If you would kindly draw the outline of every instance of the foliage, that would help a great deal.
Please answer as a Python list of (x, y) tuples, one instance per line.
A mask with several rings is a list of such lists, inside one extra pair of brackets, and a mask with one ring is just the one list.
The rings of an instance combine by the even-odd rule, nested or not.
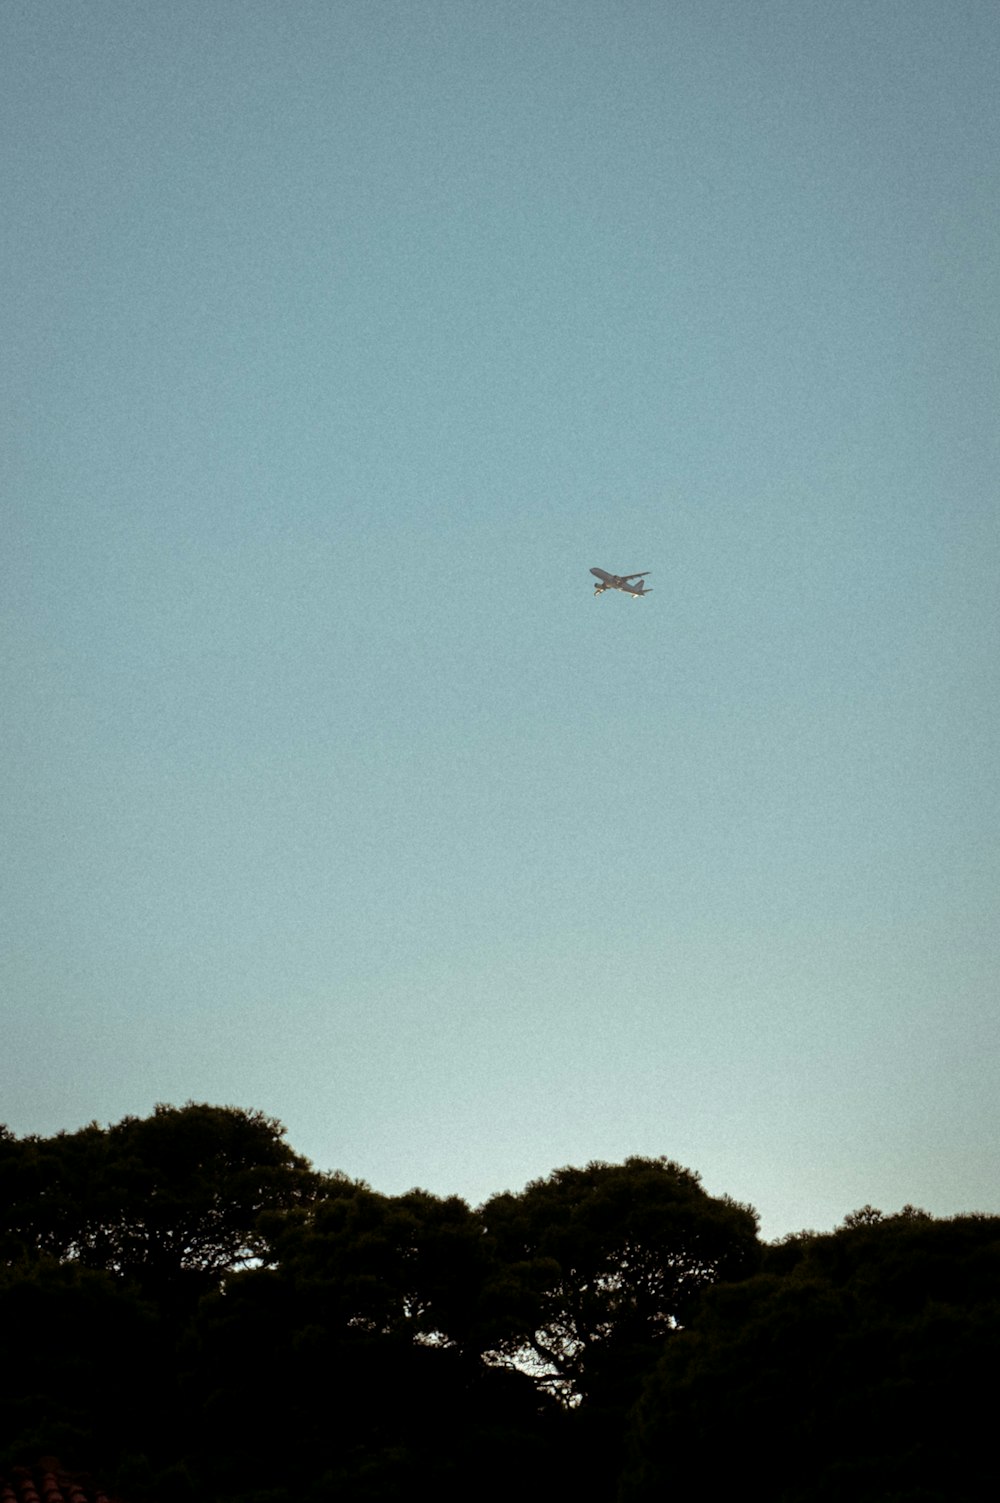
[(619, 1166), (595, 1162), (583, 1169), (565, 1168), (529, 1185), (520, 1195), (495, 1195), (482, 1209), (483, 1221), (496, 1245), (503, 1282), (492, 1291), (499, 1321), (495, 1352), (534, 1371), (542, 1381), (572, 1400), (592, 1399), (621, 1380), (622, 1370), (649, 1355), (683, 1320), (700, 1290), (717, 1279), (741, 1277), (754, 1268), (758, 1253), (756, 1216), (749, 1207), (707, 1195), (695, 1174), (668, 1160), (632, 1157)]
[(43, 1258), (19, 1268), (0, 1269), (0, 1319), (5, 1355), (0, 1370), (0, 1455), (9, 1465), (34, 1462), (41, 1454), (58, 1454), (76, 1470), (101, 1466), (107, 1478), (117, 1469), (122, 1445), (156, 1447), (174, 1409), (171, 1345), (153, 1310), (109, 1274)]
[(302, 1290), (309, 1289), (309, 1304), (340, 1330), (398, 1336), (424, 1343), (474, 1348), (477, 1307), (490, 1256), (479, 1218), (460, 1197), (439, 1198), (417, 1188), (396, 1198), (379, 1195), (364, 1184), (331, 1175), (315, 1204), (275, 1224), (274, 1250), (284, 1272)]
[(131, 1503), (350, 1503), (430, 1493), (447, 1503), (473, 1495), (490, 1503), (532, 1488), (595, 1503), (614, 1498), (630, 1434), (621, 1503), (651, 1503), (668, 1493), (741, 1491), (756, 1470), (779, 1503), (894, 1500), (955, 1503), (995, 1493), (990, 1393), (978, 1376), (995, 1364), (1000, 1335), (1000, 1219), (967, 1217), (943, 1223), (912, 1207), (890, 1217), (866, 1205), (829, 1236), (805, 1232), (762, 1249), (751, 1208), (706, 1194), (697, 1175), (664, 1158), (564, 1168), (479, 1208), (420, 1190), (389, 1197), (343, 1175), (319, 1175), (286, 1145), (282, 1125), (260, 1113), (192, 1104), (100, 1128), (20, 1140), (0, 1128), (0, 1325), (9, 1357), (0, 1371), (0, 1469), (60, 1452), (67, 1465), (97, 1473)]
[(482, 1209), (483, 1223), (494, 1245), (495, 1275), (485, 1294), (492, 1358), (528, 1371), (567, 1407), (564, 1464), (574, 1496), (607, 1499), (613, 1490), (627, 1414), (662, 1349), (689, 1314), (702, 1290), (718, 1278), (743, 1276), (755, 1268), (758, 1255), (756, 1215), (747, 1207), (706, 1194), (697, 1175), (668, 1160), (632, 1157), (620, 1165), (593, 1162), (584, 1168), (564, 1168), (527, 1186), (521, 1194), (495, 1196)]
[(270, 1255), (269, 1244), (259, 1225), (263, 1212), (307, 1203), (317, 1193), (321, 1178), (285, 1144), (283, 1126), (260, 1112), (190, 1103), (181, 1109), (160, 1105), (149, 1118), (127, 1117), (105, 1131), (96, 1124), (48, 1139), (4, 1140), (0, 1145), (0, 1191), (2, 1195), (0, 1251), (9, 1264), (48, 1256), (132, 1278), (148, 1291), (162, 1297), (186, 1282), (197, 1289), (210, 1286), (226, 1270)]
[(898, 1216), (852, 1215), (834, 1235), (801, 1237), (776, 1249), (760, 1275), (740, 1285), (721, 1285), (706, 1295), (697, 1319), (667, 1349), (633, 1416), (630, 1465), (620, 1493), (621, 1503), (644, 1503), (706, 1482), (705, 1458), (711, 1458), (711, 1488), (722, 1496), (745, 1488), (748, 1475), (766, 1476), (768, 1492), (778, 1503), (822, 1503), (848, 1497), (861, 1503), (890, 1499), (958, 1503), (995, 1494), (1000, 1473), (991, 1444), (993, 1399), (982, 1375), (995, 1367), (1000, 1341), (1000, 1218), (962, 1217), (938, 1223), (910, 1206)]
[[(521, 1372), (492, 1370), (480, 1363), (473, 1339), (478, 1293), (488, 1259), (476, 1214), (457, 1196), (442, 1200), (419, 1190), (397, 1198), (380, 1196), (365, 1185), (334, 1176), (317, 1204), (287, 1217), (275, 1235), (278, 1266), (233, 1273), (218, 1294), (203, 1302), (194, 1338), (185, 1356), (190, 1386), (202, 1390), (200, 1467), (215, 1498), (250, 1496), (262, 1476), (284, 1476), (293, 1496), (338, 1499), (403, 1497), (424, 1488), (439, 1497), (510, 1497), (529, 1464), (540, 1477), (555, 1461), (533, 1383)], [(320, 1456), (328, 1468), (318, 1481), (308, 1470)], [(227, 1436), (228, 1446), (220, 1452), (218, 1434)], [(280, 1375), (280, 1382), (262, 1381), (262, 1375)]]

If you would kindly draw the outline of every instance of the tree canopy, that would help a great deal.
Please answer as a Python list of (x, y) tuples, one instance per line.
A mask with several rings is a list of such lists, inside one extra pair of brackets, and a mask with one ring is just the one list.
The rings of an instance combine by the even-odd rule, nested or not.
[(830, 1236), (806, 1233), (762, 1247), (751, 1207), (706, 1193), (697, 1174), (664, 1157), (565, 1167), (479, 1206), (419, 1189), (391, 1197), (343, 1174), (319, 1174), (286, 1144), (283, 1126), (260, 1112), (190, 1103), (112, 1125), (20, 1140), (0, 1128), (0, 1327), (12, 1359), (0, 1371), (0, 1470), (58, 1453), (69, 1467), (96, 1472), (129, 1503), (365, 1503), (431, 1493), (440, 1500), (507, 1500), (526, 1486), (591, 1503), (648, 1503), (695, 1490), (736, 1494), (756, 1473), (779, 1503), (841, 1499), (958, 1503), (994, 1493), (991, 1392), (979, 1381), (1000, 1347), (1000, 1218), (967, 1217), (941, 1222), (909, 1206), (893, 1217), (864, 1206)]
[(508, 1330), (496, 1342), (497, 1352), (526, 1366), (557, 1391), (579, 1401), (620, 1379), (620, 1364), (645, 1354), (678, 1326), (700, 1290), (717, 1279), (739, 1277), (754, 1269), (758, 1253), (756, 1214), (748, 1207), (706, 1194), (697, 1175), (669, 1160), (633, 1157), (618, 1165), (594, 1162), (581, 1169), (566, 1167), (528, 1185), (522, 1193), (496, 1195), (481, 1208), (484, 1225), (496, 1244), (504, 1284), (495, 1293)]
[(620, 1503), (654, 1503), (669, 1487), (684, 1492), (708, 1484), (722, 1497), (745, 1490), (748, 1477), (756, 1474), (777, 1503), (821, 1503), (849, 1498), (860, 1503), (897, 1499), (923, 1503), (962, 1503), (994, 1495), (1000, 1475), (994, 1447), (984, 1442), (993, 1429), (994, 1396), (983, 1376), (994, 1369), (1000, 1346), (1000, 1218), (968, 1216), (940, 1222), (910, 1207), (888, 1218), (866, 1206), (830, 1235), (804, 1234), (768, 1250), (762, 1272), (741, 1284), (721, 1284), (707, 1293), (692, 1324), (666, 1347), (633, 1417), (629, 1463)]
[(145, 1287), (163, 1287), (193, 1275), (208, 1285), (228, 1270), (268, 1256), (269, 1246), (260, 1224), (264, 1211), (289, 1208), (314, 1200), (323, 1179), (285, 1143), (282, 1124), (258, 1111), (190, 1103), (179, 1108), (159, 1104), (149, 1118), (128, 1117), (105, 1130), (94, 1123), (76, 1132), (18, 1142), (8, 1134), (0, 1145), (0, 1253), (8, 1262), (45, 1256), (134, 1278)]

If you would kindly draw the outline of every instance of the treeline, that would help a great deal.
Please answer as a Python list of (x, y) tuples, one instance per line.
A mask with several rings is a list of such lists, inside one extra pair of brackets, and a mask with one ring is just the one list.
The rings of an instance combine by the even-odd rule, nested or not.
[(566, 1168), (478, 1207), (418, 1190), (392, 1198), (342, 1175), (320, 1174), (287, 1144), (281, 1124), (259, 1112), (192, 1104), (45, 1139), (0, 1133), (0, 1471), (57, 1455), (66, 1467), (98, 1476), (130, 1503), (352, 1503), (356, 1500), (506, 1498), (543, 1488), (560, 1497), (639, 1503), (697, 1494), (724, 1497), (757, 1491), (783, 1503), (838, 1499), (959, 1502), (996, 1493), (993, 1372), (1000, 1349), (1000, 1218), (969, 1216), (940, 1222), (910, 1207), (890, 1218), (865, 1207), (835, 1232), (762, 1245), (752, 1208), (705, 1192), (696, 1174), (664, 1158)]

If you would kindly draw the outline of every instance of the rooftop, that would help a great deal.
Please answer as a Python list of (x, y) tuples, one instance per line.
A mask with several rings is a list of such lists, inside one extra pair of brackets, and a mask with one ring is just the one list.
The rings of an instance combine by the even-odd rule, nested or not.
[(67, 1473), (55, 1462), (47, 1460), (35, 1467), (15, 1467), (10, 1469), (7, 1475), (0, 1475), (0, 1503), (111, 1503), (106, 1493), (87, 1478)]

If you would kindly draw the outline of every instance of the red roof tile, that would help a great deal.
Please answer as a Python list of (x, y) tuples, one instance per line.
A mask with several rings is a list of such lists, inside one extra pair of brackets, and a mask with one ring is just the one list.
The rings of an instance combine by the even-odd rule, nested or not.
[(88, 1478), (66, 1472), (55, 1462), (47, 1460), (36, 1467), (13, 1467), (8, 1476), (0, 1476), (0, 1503), (110, 1503), (106, 1493)]

